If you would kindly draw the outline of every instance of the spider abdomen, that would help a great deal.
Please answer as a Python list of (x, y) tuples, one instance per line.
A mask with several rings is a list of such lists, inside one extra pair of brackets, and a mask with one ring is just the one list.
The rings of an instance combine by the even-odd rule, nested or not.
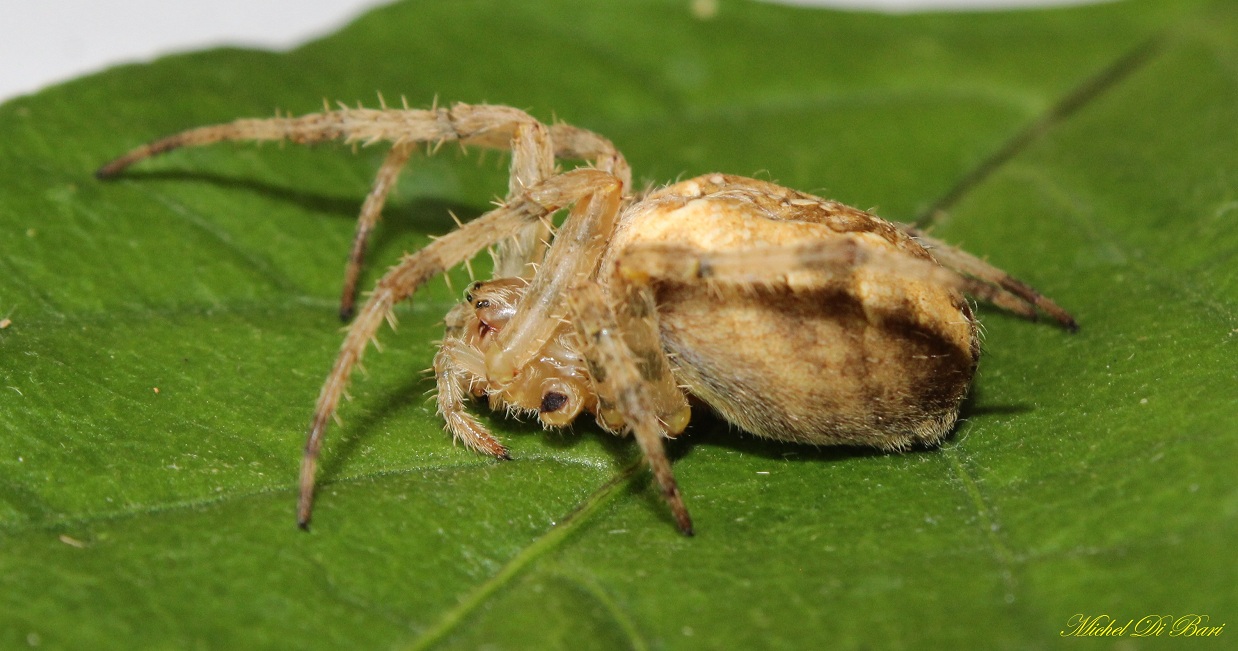
[[(619, 228), (616, 262), (622, 265), (623, 253), (652, 245), (685, 247), (702, 255), (698, 274), (709, 274), (708, 261), (716, 253), (744, 257), (746, 251), (762, 251), (753, 262), (770, 262), (769, 251), (835, 247), (842, 239), (857, 252), (851, 265), (823, 265), (781, 260), (787, 270), (771, 279), (760, 269), (741, 269), (729, 278), (654, 281), (661, 340), (680, 383), (735, 425), (762, 437), (812, 444), (858, 444), (889, 449), (939, 441), (953, 426), (974, 374), (979, 352), (976, 326), (967, 302), (958, 291), (904, 269), (882, 263), (890, 254), (932, 261), (923, 247), (886, 222), (861, 211), (799, 193), (771, 198), (770, 183), (716, 175), (677, 184), (653, 194), (644, 206), (625, 215)], [(749, 272), (761, 282), (744, 282)]]
[(811, 444), (854, 444), (901, 449), (914, 442), (935, 443), (951, 429), (972, 379), (976, 358), (967, 341), (953, 341), (907, 320), (892, 318), (876, 324), (867, 320), (859, 300), (845, 292), (815, 292), (793, 295), (787, 292), (759, 292), (754, 295), (727, 296), (726, 304), (707, 312), (699, 308), (708, 297), (692, 296), (694, 289), (665, 289), (668, 300), (658, 311), (664, 347), (674, 361), (677, 379), (726, 418), (746, 431), (765, 437)]

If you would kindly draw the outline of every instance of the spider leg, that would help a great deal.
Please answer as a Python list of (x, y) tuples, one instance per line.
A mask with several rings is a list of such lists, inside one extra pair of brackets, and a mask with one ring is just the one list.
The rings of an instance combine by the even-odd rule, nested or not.
[[(194, 128), (138, 147), (101, 167), (95, 175), (102, 179), (115, 177), (136, 162), (182, 147), (206, 145), (224, 141), (261, 141), (284, 140), (305, 144), (332, 140), (370, 144), (381, 140), (395, 143), (378, 173), (361, 211), (345, 274), (340, 307), (341, 319), (346, 321), (354, 311), (357, 284), (369, 235), (380, 216), (385, 201), (413, 150), (413, 143), (456, 141), (466, 145), (512, 150), (508, 198), (553, 175), (555, 158), (590, 159), (598, 169), (615, 174), (627, 188), (630, 184), (630, 168), (610, 141), (590, 131), (561, 123), (548, 128), (521, 110), (499, 106), (457, 104), (448, 109), (413, 110), (348, 108), (297, 117), (238, 120), (230, 123)], [(530, 263), (540, 261), (551, 232), (545, 224), (537, 222), (523, 226), (513, 237), (497, 243), (496, 277), (532, 277)]]
[(197, 127), (140, 146), (104, 165), (95, 173), (98, 178), (113, 178), (134, 163), (181, 147), (202, 146), (227, 141), (290, 141), (300, 145), (336, 140), (351, 143), (371, 144), (379, 141), (439, 143), (458, 140), (463, 145), (499, 149), (509, 148), (519, 126), (538, 122), (525, 112), (510, 107), (458, 104), (449, 108), (417, 109), (383, 109), (345, 108), (293, 117), (241, 119), (228, 123)]
[(476, 349), (465, 344), (461, 335), (461, 328), (457, 323), (470, 307), (466, 304), (461, 304), (448, 315), (448, 333), (435, 357), (433, 367), (435, 372), (437, 388), (436, 400), (438, 411), (454, 438), (473, 450), (503, 459), (510, 459), (507, 449), (475, 418), (467, 411), (466, 402), (472, 388), (482, 382), (485, 375), (484, 359)]
[[(512, 159), (510, 169), (508, 197), (513, 197), (552, 175), (554, 171), (554, 155), (547, 128), (539, 122), (534, 121), (517, 126), (511, 142)], [(540, 220), (525, 225), (510, 238), (506, 238), (498, 243), (494, 262), (494, 277), (532, 277), (533, 267), (529, 264), (541, 260), (545, 250), (545, 242), (550, 238), (550, 229), (546, 222)]]
[[(554, 171), (554, 160), (559, 159), (591, 160), (595, 168), (615, 175), (625, 188), (631, 186), (631, 173), (626, 161), (609, 140), (593, 132), (566, 124), (556, 124), (547, 129), (542, 124), (534, 122), (519, 127), (512, 141), (512, 158), (508, 197), (513, 196), (540, 180), (549, 177)], [(528, 225), (511, 238), (501, 241), (497, 247), (493, 278), (514, 277), (533, 278), (535, 267), (532, 263), (542, 262), (552, 235), (548, 222), (538, 222)]]
[[(379, 219), (387, 197), (394, 186), (400, 172), (412, 154), (415, 142), (397, 140), (377, 174), (373, 186), (362, 207), (347, 267), (342, 291), (340, 313), (341, 320), (346, 322), (351, 318), (354, 310), (357, 285), (370, 232)], [(508, 198), (552, 175), (554, 165), (553, 152), (545, 126), (529, 118), (529, 123), (517, 124), (510, 145), (512, 152)], [(510, 238), (500, 241), (497, 247), (496, 272), (503, 276), (517, 276), (528, 273), (527, 263), (540, 259), (544, 240), (549, 237), (549, 229), (539, 221), (524, 226)], [(505, 113), (500, 119), (510, 119)]]
[[(203, 146), (226, 141), (288, 141), (305, 144), (336, 140), (367, 145), (381, 141), (397, 143), (459, 141), (462, 145), (514, 150), (510, 188), (512, 193), (531, 186), (553, 172), (553, 158), (591, 160), (598, 169), (612, 173), (628, 188), (631, 184), (630, 168), (623, 157), (608, 139), (590, 131), (564, 123), (549, 127), (549, 135), (520, 137), (520, 128), (545, 131), (545, 126), (522, 110), (504, 106), (459, 104), (448, 108), (416, 109), (386, 109), (344, 108), (300, 116), (236, 120), (232, 122), (193, 128), (140, 146), (114, 159), (97, 170), (96, 177), (103, 179), (115, 177), (137, 162), (183, 147)], [(547, 147), (541, 141), (548, 138), (553, 143)], [(517, 145), (523, 140), (529, 143), (525, 148)]]
[(895, 223), (896, 226), (926, 246), (934, 257), (944, 265), (959, 272), (992, 284), (1016, 296), (1022, 301), (1038, 307), (1067, 329), (1073, 332), (1078, 330), (1078, 325), (1073, 316), (1025, 283), (1011, 276), (1007, 273), (969, 253), (930, 236), (920, 229), (908, 224)]
[(620, 335), (619, 323), (598, 286), (591, 283), (582, 283), (569, 292), (568, 299), (585, 358), (599, 396), (599, 408), (616, 411), (632, 431), (670, 508), (679, 529), (685, 535), (693, 535), (692, 522), (677, 485), (663, 445), (664, 427), (658, 420), (655, 406), (656, 398), (641, 371), (636, 357)]
[(328, 424), (335, 412), (349, 377), (383, 322), (395, 322), (392, 309), (396, 303), (409, 297), (429, 279), (460, 263), (527, 224), (534, 222), (614, 181), (610, 174), (588, 169), (580, 169), (553, 177), (530, 188), (491, 211), (437, 240), (415, 253), (407, 255), (381, 278), (349, 327), (334, 364), (320, 392), (308, 436), (301, 470), (298, 521), (303, 528), (309, 527), (317, 459)]
[(845, 276), (861, 266), (873, 267), (908, 277), (932, 281), (999, 305), (1027, 318), (1035, 318), (1035, 310), (1030, 304), (1006, 300), (1001, 288), (960, 274), (933, 261), (860, 245), (856, 239), (844, 236), (831, 240), (781, 246), (762, 245), (739, 250), (707, 251), (684, 245), (644, 244), (630, 246), (618, 261), (618, 274), (631, 282), (647, 283), (653, 279), (688, 283), (706, 281), (735, 285), (771, 285), (786, 282), (787, 275), (802, 271), (829, 271), (828, 277)]
[[(1034, 320), (1037, 316), (1035, 307), (1041, 309), (1069, 330), (1076, 331), (1077, 325), (1071, 315), (1024, 283), (971, 255), (928, 236), (913, 226), (881, 220), (870, 214), (843, 204), (786, 188), (764, 181), (722, 174), (710, 174), (687, 181), (696, 191), (689, 199), (701, 196), (724, 197), (747, 204), (760, 213), (772, 219), (823, 224), (838, 232), (849, 232), (857, 229), (870, 230), (892, 242), (899, 240), (892, 235), (909, 236), (920, 242), (917, 248), (931, 248), (931, 255), (946, 267), (990, 286), (986, 289), (973, 284), (966, 291), (1001, 308)], [(683, 184), (667, 188), (665, 192), (684, 193)]]
[(340, 320), (346, 322), (353, 316), (358, 283), (366, 249), (366, 244), (371, 231), (378, 221), (387, 197), (394, 186), (400, 172), (409, 159), (414, 149), (413, 142), (398, 142), (392, 147), (377, 174), (371, 189), (364, 202), (358, 220), (355, 234), (346, 269), (340, 304)]
[(595, 168), (611, 173), (619, 179), (626, 190), (632, 188), (631, 170), (625, 159), (610, 141), (594, 132), (564, 123), (557, 123), (550, 126), (551, 139), (554, 144), (554, 156), (559, 159), (586, 160), (591, 162)]
[[(612, 283), (612, 293), (617, 299), (614, 315), (624, 342), (636, 362), (640, 377), (649, 388), (655, 413), (666, 435), (673, 438), (684, 431), (691, 417), (691, 409), (672, 372), (670, 363), (663, 349), (657, 321), (656, 301), (653, 291), (646, 285), (619, 281)], [(622, 414), (611, 414), (604, 410), (598, 410), (604, 426), (611, 426), (613, 418)]]
[(502, 387), (510, 384), (523, 366), (532, 361), (550, 338), (568, 311), (564, 298), (570, 288), (582, 279), (594, 277), (623, 202), (621, 181), (613, 175), (594, 171), (597, 178), (593, 187), (577, 202), (560, 228), (537, 273), (530, 282), (514, 315), (499, 334), (499, 344), (488, 351), (486, 362), (488, 377), (493, 386)]

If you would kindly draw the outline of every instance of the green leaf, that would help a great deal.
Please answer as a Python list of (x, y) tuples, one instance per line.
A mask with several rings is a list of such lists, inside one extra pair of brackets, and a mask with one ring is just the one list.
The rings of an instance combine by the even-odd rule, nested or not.
[[(336, 35), (285, 54), (220, 49), (119, 68), (0, 105), (0, 337), (0, 648), (213, 648), (1050, 648), (1077, 613), (1126, 619), (1198, 613), (1224, 625), (1238, 614), (1232, 547), (1238, 539), (1238, 369), (1233, 342), (1238, 329), (1238, 13), (1233, 2), (1132, 1), (1041, 12), (883, 16), (724, 1), (713, 19), (694, 17), (688, 2), (544, 0), (510, 5), (455, 0), (400, 3), (374, 12)], [(933, 221), (935, 232), (1027, 280), (1076, 314), (1083, 328), (1076, 336), (982, 307), (986, 351), (963, 422), (942, 449), (901, 454), (796, 447), (753, 440), (705, 413), (671, 450), (700, 535), (683, 539), (638, 465), (635, 446), (584, 423), (563, 434), (491, 417), (516, 460), (499, 464), (450, 444), (425, 397), (439, 321), (458, 295), (438, 281), (400, 310), (402, 329), (384, 334), (326, 446), (314, 531), (307, 536), (293, 525), (294, 485), (305, 424), (341, 337), (334, 307), (356, 213), (382, 156), (382, 148), (221, 146), (170, 153), (106, 184), (90, 177), (97, 165), (139, 143), (198, 124), (320, 108), (322, 98), (377, 105), (376, 92), (417, 105), (450, 101), (506, 103), (606, 133), (627, 153), (639, 179), (659, 183), (712, 170), (767, 177), (899, 219)], [(447, 210), (474, 217), (506, 187), (504, 160), (446, 150), (405, 173), (371, 249), (367, 285), (405, 252), (452, 228)], [(1170, 631), (1143, 641), (1130, 643), (1171, 646)]]

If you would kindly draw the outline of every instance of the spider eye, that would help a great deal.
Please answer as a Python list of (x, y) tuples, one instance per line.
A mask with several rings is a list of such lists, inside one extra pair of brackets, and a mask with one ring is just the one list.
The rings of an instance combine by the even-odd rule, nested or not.
[(470, 293), (466, 293), (464, 297), (467, 303), (472, 304), (473, 300), (473, 295)]
[(548, 392), (543, 397), (540, 407), (540, 411), (544, 413), (555, 412), (562, 408), (568, 401), (568, 396), (557, 392)]
[(491, 304), (489, 300), (484, 299), (477, 302), (475, 306), (476, 309), (484, 309), (490, 307)]

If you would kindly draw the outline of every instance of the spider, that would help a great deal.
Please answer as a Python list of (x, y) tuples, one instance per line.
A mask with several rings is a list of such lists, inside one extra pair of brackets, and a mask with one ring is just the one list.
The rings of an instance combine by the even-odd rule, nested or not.
[[(437, 409), (452, 437), (478, 452), (509, 460), (508, 451), (467, 408), (471, 398), (485, 398), (491, 408), (533, 415), (546, 427), (562, 427), (589, 413), (605, 431), (634, 436), (681, 533), (692, 535), (693, 526), (664, 449), (664, 439), (682, 434), (690, 421), (692, 396), (747, 433), (781, 441), (815, 445), (860, 445), (892, 450), (937, 443), (951, 431), (973, 377), (980, 351), (977, 321), (965, 294), (1033, 320), (1042, 311), (1071, 331), (1078, 327), (1070, 314), (1028, 286), (978, 258), (934, 239), (911, 225), (889, 222), (867, 212), (765, 181), (714, 173), (643, 192), (633, 192), (629, 164), (607, 138), (568, 124), (545, 125), (521, 110), (503, 106), (458, 104), (422, 110), (342, 107), (304, 116), (249, 119), (192, 129), (139, 147), (99, 169), (98, 178), (111, 178), (138, 161), (176, 148), (239, 140), (393, 142), (362, 208), (345, 276), (340, 315), (353, 317), (357, 282), (368, 236), (398, 175), (418, 145), (438, 146), (445, 142), (511, 151), (510, 180), (506, 197), (497, 207), (403, 258), (380, 279), (352, 321), (315, 406), (300, 472), (297, 522), (309, 528), (318, 454), (349, 377), (384, 321), (395, 325), (393, 307), (432, 278), (490, 248), (495, 254), (494, 280), (471, 283), (462, 302), (446, 314), (446, 334), (434, 359)], [(585, 161), (589, 164), (559, 172), (558, 160)], [(561, 209), (569, 212), (557, 230), (550, 219)]]

